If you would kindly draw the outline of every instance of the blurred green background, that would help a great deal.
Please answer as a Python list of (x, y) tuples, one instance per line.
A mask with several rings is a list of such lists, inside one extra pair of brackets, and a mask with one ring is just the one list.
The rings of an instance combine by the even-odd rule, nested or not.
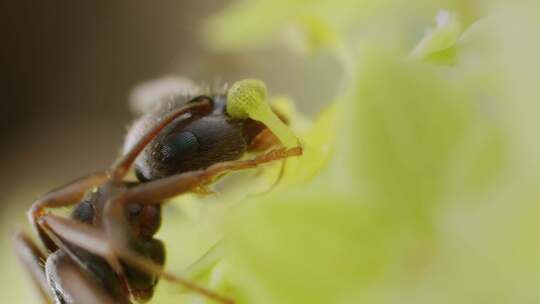
[[(224, 238), (223, 257), (193, 278), (201, 284), (246, 303), (539, 303), (540, 253), (538, 230), (539, 199), (538, 82), (536, 74), (540, 67), (540, 8), (536, 1), (348, 0), (238, 1), (219, 3), (211, 1), (154, 3), (130, 2), (79, 4), (64, 3), (54, 7), (18, 4), (3, 11), (9, 39), (5, 67), (2, 131), (5, 139), (1, 160), (3, 171), (0, 196), (5, 206), (2, 216), (2, 255), (0, 276), (2, 292), (15, 303), (30, 301), (31, 295), (9, 251), (8, 234), (18, 227), (25, 227), (24, 211), (39, 194), (81, 174), (106, 167), (117, 153), (130, 117), (125, 101), (131, 86), (167, 74), (184, 75), (199, 82), (228, 81), (249, 77), (265, 80), (272, 96), (288, 95), (280, 99), (304, 145), (305, 156), (288, 162), (283, 180), (269, 195), (249, 196), (275, 174), (275, 168), (256, 170), (212, 198), (182, 197), (168, 206), (161, 235), (169, 246), (168, 270), (179, 273), (219, 239)], [(203, 303), (203, 299), (162, 282), (154, 303)]]

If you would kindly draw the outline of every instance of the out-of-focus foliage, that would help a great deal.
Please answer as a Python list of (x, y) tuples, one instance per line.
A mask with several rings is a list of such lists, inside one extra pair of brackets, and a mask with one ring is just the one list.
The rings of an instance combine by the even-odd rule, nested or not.
[[(185, 200), (185, 212), (198, 212), (199, 238), (182, 246), (202, 249), (223, 234), (223, 258), (196, 276), (201, 283), (245, 303), (535, 303), (540, 301), (540, 220), (540, 143), (538, 139), (540, 94), (537, 73), (540, 69), (540, 9), (535, 1), (414, 1), (370, 0), (264, 1), (236, 1), (208, 22), (207, 32), (210, 45), (218, 50), (239, 50), (271, 43), (294, 32), (295, 42), (311, 52), (327, 49), (333, 51), (343, 65), (342, 85), (334, 100), (328, 100), (328, 109), (300, 132), (306, 151), (305, 156), (288, 161), (282, 183), (269, 194), (247, 198), (227, 209), (247, 187), (213, 198), (222, 206), (200, 210)], [(260, 180), (275, 177), (275, 167), (262, 175)], [(198, 297), (190, 297), (194, 304), (207, 301)], [(294, 123), (296, 114), (290, 111)]]

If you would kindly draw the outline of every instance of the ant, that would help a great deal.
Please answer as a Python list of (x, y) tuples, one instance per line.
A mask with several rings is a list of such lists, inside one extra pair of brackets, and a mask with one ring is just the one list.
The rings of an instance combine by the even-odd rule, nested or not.
[[(135, 122), (127, 133), (123, 153), (108, 170), (81, 178), (48, 193), (37, 200), (28, 211), (29, 220), (48, 253), (44, 254), (26, 233), (20, 232), (15, 235), (14, 242), (18, 256), (29, 273), (45, 303), (121, 303), (144, 302), (150, 299), (160, 278), (183, 286), (217, 302), (231, 304), (233, 300), (165, 271), (165, 245), (154, 237), (161, 224), (161, 206), (168, 199), (187, 192), (205, 191), (205, 186), (228, 172), (251, 168), (273, 161), (301, 155), (302, 151), (298, 141), (274, 111), (265, 103), (266, 89), (261, 81), (245, 80), (236, 83), (226, 92), (205, 95), (179, 94), (170, 97), (164, 105), (144, 115)], [(48, 212), (47, 208), (56, 208), (75, 205), (69, 219)], [(126, 177), (133, 167), (137, 181), (127, 181)], [(253, 158), (244, 158), (247, 152), (258, 152)]]

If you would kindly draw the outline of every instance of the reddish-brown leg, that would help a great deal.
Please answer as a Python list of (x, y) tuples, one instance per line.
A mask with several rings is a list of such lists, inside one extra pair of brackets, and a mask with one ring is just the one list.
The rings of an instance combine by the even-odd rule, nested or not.
[(38, 247), (26, 233), (22, 232), (17, 232), (13, 238), (13, 246), (18, 259), (30, 277), (39, 294), (39, 296), (43, 303), (51, 304), (53, 300), (53, 295), (47, 283), (47, 279), (45, 274), (44, 265), (46, 259), (44, 255)]
[(194, 113), (208, 111), (211, 109), (211, 103), (208, 99), (198, 102), (194, 102), (172, 113), (161, 121), (138, 141), (131, 150), (117, 160), (111, 168), (109, 173), (100, 173), (84, 177), (57, 189), (41, 197), (38, 201), (34, 202), (28, 213), (29, 219), (40, 238), (49, 251), (53, 251), (57, 249), (55, 244), (42, 230), (36, 223), (37, 218), (45, 213), (45, 208), (53, 208), (71, 205), (79, 202), (84, 195), (89, 189), (100, 185), (110, 178), (114, 181), (120, 182), (125, 176), (129, 170), (137, 156), (142, 152), (145, 147), (159, 132), (176, 118), (186, 113), (190, 112)]
[[(267, 152), (252, 159), (223, 162), (215, 164), (206, 169), (184, 173), (141, 184), (128, 189), (116, 197), (109, 200), (106, 204), (103, 216), (103, 222), (106, 234), (99, 237), (103, 239), (102, 249), (98, 245), (92, 247), (96, 250), (101, 250), (100, 255), (112, 258), (110, 247), (116, 245), (125, 248), (123, 243), (124, 239), (121, 232), (126, 224), (123, 216), (124, 204), (131, 202), (136, 202), (142, 204), (160, 204), (165, 200), (172, 197), (192, 190), (212, 180), (220, 175), (230, 171), (253, 168), (266, 163), (277, 160), (285, 159), (289, 157), (302, 155), (302, 147), (296, 147), (291, 149), (281, 148)], [(173, 276), (168, 278), (211, 298), (217, 296), (218, 300), (222, 297), (204, 289), (199, 289), (199, 287), (190, 285), (191, 283), (185, 280), (179, 280)], [(145, 264), (135, 265), (144, 270), (153, 271), (155, 274), (158, 269), (153, 264)], [(128, 259), (133, 258), (131, 262), (136, 263), (139, 259), (131, 254), (127, 255), (121, 255), (122, 259)], [(69, 229), (65, 226), (66, 234), (74, 233), (73, 227)], [(91, 243), (95, 244), (95, 241), (89, 239), (86, 243)], [(90, 228), (80, 226), (81, 230)], [(106, 244), (111, 242), (111, 246)], [(221, 302), (227, 302), (227, 299)], [(76, 240), (75, 236), (72, 239)]]
[[(45, 257), (27, 234), (20, 232), (15, 235), (13, 240), (16, 253), (19, 259), (30, 275), (39, 293), (42, 303), (51, 304), (58, 297), (62, 297), (62, 300), (68, 303), (107, 304), (113, 304), (114, 302), (92, 279), (89, 274), (75, 264), (73, 260), (62, 251), (58, 251), (54, 253), (47, 258), (47, 271), (51, 278), (47, 279), (45, 272)], [(50, 286), (48, 282), (60, 285), (58, 286)], [(57, 292), (53, 293), (53, 288)]]
[(140, 204), (161, 204), (165, 200), (186, 192), (192, 191), (216, 178), (220, 175), (225, 173), (231, 171), (253, 168), (271, 161), (285, 159), (289, 157), (302, 155), (302, 147), (296, 147), (291, 149), (281, 148), (273, 150), (252, 159), (231, 161), (217, 163), (211, 166), (206, 169), (182, 173), (137, 185), (124, 191), (117, 196), (109, 199), (105, 205), (102, 220), (107, 237), (117, 243), (121, 244), (125, 241), (122, 232), (126, 226), (125, 219), (123, 215), (124, 209), (124, 205), (131, 202), (136, 202)]
[(143, 271), (158, 274), (163, 278), (181, 285), (222, 303), (232, 303), (233, 301), (176, 276), (164, 272), (160, 266), (125, 249), (123, 233), (126, 224), (123, 214), (124, 203), (137, 202), (141, 204), (155, 204), (171, 197), (194, 189), (229, 171), (253, 168), (265, 163), (293, 156), (301, 155), (302, 151), (300, 147), (290, 149), (280, 148), (248, 160), (241, 160), (225, 162), (215, 164), (204, 170), (195, 171), (164, 178), (135, 186), (124, 191), (115, 198), (111, 198), (106, 204), (103, 216), (104, 231), (98, 230), (72, 220), (58, 217), (53, 215), (46, 215), (41, 218), (41, 224), (60, 236), (68, 242), (74, 244), (105, 258), (112, 264), (118, 264), (118, 257)]
[(56, 300), (62, 303), (106, 304), (126, 304), (131, 302), (127, 298), (123, 299), (113, 299), (95, 280), (88, 271), (82, 268), (63, 250), (59, 250), (48, 257), (46, 268), (52, 290), (54, 288)]
[[(44, 226), (38, 223), (44, 221), (49, 215), (46, 214), (46, 208), (56, 208), (75, 204), (79, 202), (87, 191), (104, 183), (110, 178), (115, 182), (119, 182), (124, 178), (138, 155), (142, 152), (145, 147), (161, 130), (178, 117), (189, 112), (194, 113), (203, 112), (211, 110), (211, 100), (204, 100), (199, 102), (195, 102), (189, 105), (172, 113), (160, 122), (144, 136), (139, 141), (130, 151), (117, 160), (108, 173), (101, 173), (88, 176), (77, 180), (53, 191), (45, 195), (31, 205), (32, 206), (28, 213), (29, 220), (47, 249), (52, 252), (59, 248), (59, 244), (58, 239), (51, 238), (51, 231), (44, 231)], [(32, 265), (30, 270), (33, 274), (33, 278), (39, 286), (41, 291), (47, 293), (49, 290), (45, 285), (43, 269), (38, 261), (44, 258), (35, 245), (26, 237), (18, 235), (16, 238), (16, 244), (19, 257)], [(113, 262), (117, 259), (111, 259), (113, 268), (120, 269), (120, 265)], [(105, 257), (110, 257), (114, 256), (109, 248)], [(163, 275), (166, 279), (168, 275), (164, 273)], [(67, 272), (73, 274), (74, 272), (70, 270)]]
[(97, 173), (76, 180), (44, 195), (39, 199), (33, 203), (28, 213), (28, 217), (30, 222), (36, 231), (42, 242), (49, 251), (55, 251), (57, 248), (56, 244), (47, 236), (37, 223), (37, 219), (46, 212), (46, 208), (55, 208), (72, 205), (78, 203), (89, 189), (96, 187), (104, 183), (107, 179), (107, 173)]
[(54, 240), (59, 243), (58, 246), (62, 247), (64, 242), (74, 245), (109, 260), (113, 257), (115, 259), (119, 258), (126, 263), (141, 270), (142, 271), (155, 274), (166, 280), (173, 282), (200, 294), (208, 298), (224, 304), (234, 304), (233, 300), (224, 297), (182, 278), (164, 271), (161, 266), (156, 264), (144, 257), (130, 251), (121, 245), (111, 241), (103, 231), (76, 221), (50, 214), (40, 217), (39, 223), (50, 236)]
[[(115, 162), (108, 173), (100, 173), (81, 178), (75, 181), (57, 189), (45, 195), (33, 204), (28, 214), (30, 221), (37, 230), (40, 235), (39, 227), (35, 223), (36, 219), (45, 212), (45, 208), (52, 208), (65, 206), (77, 203), (90, 188), (103, 184), (109, 177), (114, 181), (119, 181), (126, 175), (136, 158), (143, 150), (146, 146), (159, 132), (176, 118), (186, 113), (190, 112), (194, 113), (208, 111), (211, 109), (211, 103), (208, 99), (198, 102), (194, 102), (180, 109), (173, 112), (161, 121), (135, 144), (133, 148)], [(54, 250), (54, 245), (45, 237), (44, 243), (51, 246)]]
[(165, 200), (186, 192), (211, 181), (220, 175), (227, 172), (252, 168), (272, 161), (285, 159), (289, 157), (302, 155), (302, 147), (296, 147), (291, 149), (279, 148), (258, 156), (252, 159), (231, 161), (223, 162), (212, 165), (206, 169), (183, 173), (138, 185), (127, 190), (117, 198), (108, 202), (105, 208), (105, 215), (104, 219), (107, 219), (108, 208), (115, 206), (118, 200), (120, 204), (128, 202), (137, 202), (143, 204), (158, 204)]

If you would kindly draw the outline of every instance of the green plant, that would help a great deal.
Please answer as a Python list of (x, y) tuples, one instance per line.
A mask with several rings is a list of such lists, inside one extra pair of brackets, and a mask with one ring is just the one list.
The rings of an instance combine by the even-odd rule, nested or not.
[[(280, 0), (276, 1), (238, 1), (209, 21), (207, 35), (210, 46), (217, 50), (239, 50), (263, 45), (283, 32), (295, 31), (294, 41), (308, 55), (321, 50), (331, 50), (342, 64), (342, 87), (308, 131), (300, 134), (305, 150), (305, 156), (288, 162), (282, 182), (270, 194), (244, 199), (232, 208), (225, 208), (239, 199), (238, 191), (219, 197), (221, 207), (205, 207), (204, 216), (211, 224), (204, 228), (195, 228), (189, 220), (183, 227), (186, 234), (197, 232), (200, 238), (191, 241), (192, 248), (203, 248), (224, 235), (221, 257), (190, 275), (207, 286), (237, 299), (239, 303), (531, 303), (539, 301), (540, 245), (538, 235), (540, 142), (536, 136), (540, 127), (536, 70), (540, 67), (539, 11), (536, 2), (471, 1)], [(192, 198), (182, 198), (185, 212), (199, 212)], [(260, 180), (271, 179), (277, 168), (269, 168)], [(422, 36), (419, 30), (427, 28), (436, 15), (435, 27)], [(205, 301), (193, 295), (188, 301)]]

